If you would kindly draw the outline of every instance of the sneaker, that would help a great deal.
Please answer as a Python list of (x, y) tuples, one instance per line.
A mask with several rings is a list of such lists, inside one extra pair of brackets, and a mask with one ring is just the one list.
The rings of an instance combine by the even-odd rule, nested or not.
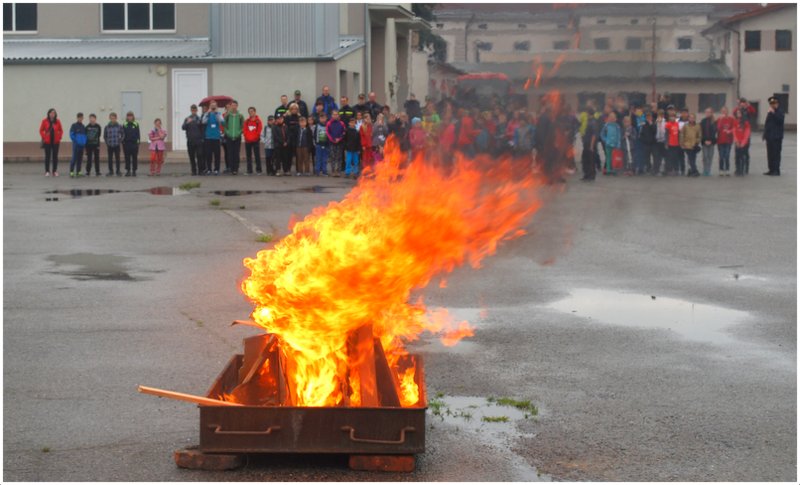
[(216, 176), (220, 175), (219, 174), (219, 171), (217, 170), (216, 170), (212, 173)]
[(46, 177), (50, 177), (50, 172), (48, 171), (46, 171), (45, 175)]
[(73, 171), (72, 170), (69, 174), (70, 177), (73, 178), (75, 177), (75, 172)]
[(57, 171), (54, 171), (53, 174), (54, 177), (58, 177), (59, 175)]
[(238, 171), (234, 171), (230, 172), (231, 174), (232, 175), (238, 175)]

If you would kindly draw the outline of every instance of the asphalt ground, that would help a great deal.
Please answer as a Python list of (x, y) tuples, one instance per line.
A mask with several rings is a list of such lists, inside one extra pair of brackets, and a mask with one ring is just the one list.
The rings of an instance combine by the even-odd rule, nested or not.
[[(450, 350), (426, 336), (411, 347), (425, 356), (428, 393), (444, 403), (437, 416), (429, 409), (426, 449), (412, 474), (350, 472), (341, 456), (251, 457), (246, 468), (229, 472), (188, 471), (175, 467), (172, 451), (198, 442), (198, 409), (193, 405), (137, 394), (139, 383), (202, 395), (253, 328), (230, 328), (232, 319), (247, 318), (250, 308), (237, 287), (244, 275), (242, 261), (263, 247), (250, 228), (226, 210), (268, 233), (286, 235), (289, 218), (343, 197), (353, 182), (336, 178), (188, 177), (185, 166), (168, 164), (161, 178), (45, 178), (38, 163), (4, 165), (4, 479), (13, 481), (474, 480), (796, 481), (796, 464), (796, 173), (796, 137), (792, 133), (784, 142), (782, 177), (766, 177), (765, 147), (754, 140), (750, 176), (701, 178), (603, 177), (588, 185), (572, 175), (565, 187), (543, 190), (544, 205), (528, 228), (530, 234), (505, 244), (477, 270), (461, 268), (448, 278), (448, 287), (425, 289), (426, 302), (472, 319), (476, 335)], [(524, 416), (485, 401), (500, 396), (531, 400), (539, 414)], [(195, 179), (203, 185), (184, 195), (152, 195), (147, 189), (174, 186)], [(506, 424), (454, 416), (464, 410), (511, 419)], [(228, 196), (213, 191), (266, 190), (270, 193)], [(85, 190), (124, 190), (96, 196)]]

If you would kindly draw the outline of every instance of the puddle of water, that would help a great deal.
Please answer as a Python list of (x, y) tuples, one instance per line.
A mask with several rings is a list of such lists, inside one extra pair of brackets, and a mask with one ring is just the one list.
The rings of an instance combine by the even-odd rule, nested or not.
[(261, 194), (272, 194), (295, 193), (326, 193), (330, 187), (318, 186), (314, 186), (308, 187), (294, 189), (280, 190), (235, 190), (215, 191), (211, 192), (215, 195), (226, 196), (239, 196)]
[(164, 195), (175, 196), (188, 194), (189, 192), (178, 187), (168, 186), (159, 186), (154, 188), (135, 190), (96, 189), (81, 189), (59, 190), (55, 190), (44, 192), (47, 194), (55, 194), (68, 195), (75, 198), (121, 193), (148, 193), (152, 195)]
[(729, 343), (735, 340), (724, 331), (724, 329), (747, 318), (749, 313), (706, 304), (698, 304), (685, 300), (648, 295), (589, 289), (580, 289), (575, 291), (567, 298), (547, 305), (546, 307), (607, 324), (641, 328), (661, 328), (673, 331), (690, 340), (719, 343)]
[(515, 441), (522, 437), (534, 436), (519, 430), (517, 423), (537, 419), (530, 411), (526, 412), (512, 406), (500, 405), (485, 398), (462, 396), (442, 396), (432, 398), (429, 402), (428, 411), (431, 415), (429, 422), (434, 429), (440, 423), (445, 423), (459, 432), (467, 433), (483, 443), (497, 449), (497, 451), (508, 458), (515, 472), (517, 481), (551, 481), (551, 477), (539, 474), (535, 468), (528, 464), (526, 460), (512, 451)]
[(137, 281), (137, 278), (130, 275), (125, 264), (132, 258), (113, 255), (108, 255), (85, 253), (77, 253), (66, 255), (51, 255), (47, 259), (59, 266), (77, 266), (77, 269), (69, 270), (55, 271), (51, 273), (65, 275), (79, 281), (99, 280), (104, 281)]

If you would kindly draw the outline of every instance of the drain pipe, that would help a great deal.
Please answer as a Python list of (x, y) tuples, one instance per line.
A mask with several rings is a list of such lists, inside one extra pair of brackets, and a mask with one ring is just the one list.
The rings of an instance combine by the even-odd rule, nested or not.
[(735, 103), (738, 103), (738, 101), (741, 97), (740, 87), (741, 71), (741, 43), (740, 32), (727, 26), (723, 25), (722, 27), (730, 32), (735, 33), (737, 37), (736, 46), (736, 98)]
[(364, 86), (363, 91), (365, 94), (372, 91), (371, 80), (371, 69), (372, 65), (371, 60), (371, 22), (369, 16), (369, 11), (368, 4), (364, 3), (364, 29), (365, 51), (364, 74)]

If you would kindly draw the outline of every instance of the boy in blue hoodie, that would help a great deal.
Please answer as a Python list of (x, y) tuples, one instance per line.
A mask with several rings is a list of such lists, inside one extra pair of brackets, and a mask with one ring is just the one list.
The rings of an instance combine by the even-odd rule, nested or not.
[(83, 113), (79, 112), (77, 115), (77, 121), (71, 125), (69, 134), (72, 142), (72, 158), (70, 164), (70, 177), (78, 177), (82, 176), (81, 171), (81, 167), (83, 156), (84, 148), (87, 142), (87, 137), (86, 128), (83, 124)]
[(622, 139), (620, 126), (617, 122), (616, 115), (613, 111), (608, 116), (607, 120), (600, 133), (600, 137), (605, 147), (606, 165), (604, 173), (611, 175), (617, 174), (613, 169), (612, 161), (613, 151), (621, 146)]

